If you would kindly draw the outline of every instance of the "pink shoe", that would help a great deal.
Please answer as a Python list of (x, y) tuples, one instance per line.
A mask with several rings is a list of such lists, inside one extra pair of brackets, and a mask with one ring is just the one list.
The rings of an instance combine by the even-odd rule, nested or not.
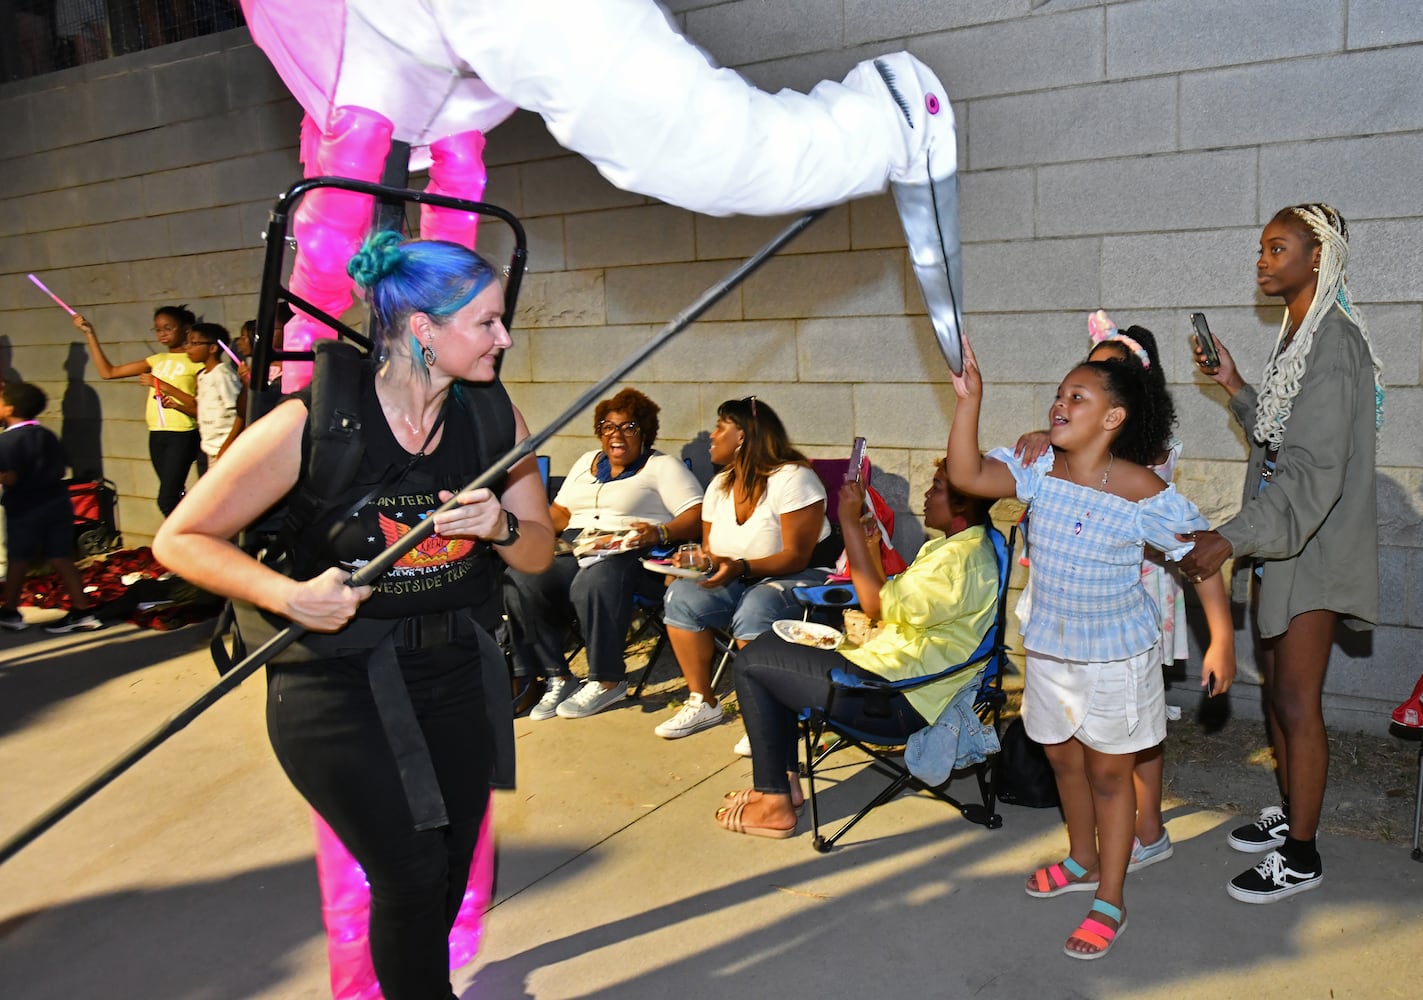
[(1423, 728), (1423, 676), (1420, 677), (1413, 691), (1405, 701), (1393, 710), (1391, 717), (1394, 723), (1411, 728)]

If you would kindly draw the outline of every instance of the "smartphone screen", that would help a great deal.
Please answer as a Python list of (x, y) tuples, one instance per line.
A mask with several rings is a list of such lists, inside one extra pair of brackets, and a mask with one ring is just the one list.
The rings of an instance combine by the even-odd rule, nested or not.
[(1219, 354), (1213, 337), (1208, 326), (1204, 312), (1192, 312), (1191, 319), (1197, 342), (1203, 354), (1205, 367), (1213, 368), (1218, 367), (1220, 362)]
[(859, 482), (861, 478), (863, 460), (865, 455), (867, 443), (865, 437), (856, 437), (853, 443), (846, 478), (848, 482)]

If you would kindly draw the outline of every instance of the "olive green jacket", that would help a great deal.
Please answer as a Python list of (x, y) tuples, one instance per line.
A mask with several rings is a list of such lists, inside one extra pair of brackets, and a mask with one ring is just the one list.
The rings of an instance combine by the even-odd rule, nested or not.
[(1379, 594), (1375, 392), (1370, 351), (1357, 327), (1336, 305), (1324, 318), (1315, 335), (1301, 389), (1294, 402), (1272, 480), (1261, 493), (1259, 487), (1265, 448), (1253, 439), (1257, 390), (1248, 385), (1230, 401), (1230, 409), (1245, 431), (1250, 451), (1241, 512), (1217, 529), (1233, 546), (1237, 570), (1263, 560), (1258, 619), (1261, 636), (1268, 638), (1284, 633), (1294, 615), (1322, 608), (1339, 612), (1353, 629), (1368, 630), (1377, 622)]

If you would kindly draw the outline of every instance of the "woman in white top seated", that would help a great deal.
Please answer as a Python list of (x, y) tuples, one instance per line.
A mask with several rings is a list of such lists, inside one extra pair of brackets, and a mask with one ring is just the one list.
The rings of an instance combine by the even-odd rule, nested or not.
[(707, 570), (705, 579), (676, 579), (666, 591), (664, 617), (671, 643), (689, 690), (689, 698), (675, 716), (656, 727), (655, 734), (670, 740), (719, 724), (723, 716), (710, 685), (715, 644), (711, 628), (729, 629), (739, 646), (759, 636), (777, 619), (802, 617), (792, 588), (824, 583), (832, 565), (839, 549), (826, 517), (826, 491), (806, 458), (792, 446), (779, 416), (764, 402), (753, 396), (721, 403), (710, 443), (710, 461), (722, 469), (707, 488), (702, 509), (702, 551), (697, 568)]
[[(626, 388), (594, 407), (594, 432), (602, 446), (578, 457), (549, 509), (554, 528), (570, 542), (586, 529), (631, 533), (613, 554), (579, 560), (570, 552), (556, 556), (553, 565), (542, 574), (507, 572), (504, 593), (517, 681), (524, 688), (542, 676), (548, 681), (543, 695), (530, 712), (530, 719), (581, 718), (595, 714), (627, 697), (626, 669), (623, 654), (636, 594), (659, 600), (665, 587), (664, 577), (644, 569), (636, 554), (651, 546), (699, 538), (703, 488), (682, 460), (653, 449), (659, 427), (659, 406), (639, 390)], [(577, 686), (564, 658), (570, 627), (575, 620), (581, 629), (589, 665), (587, 682)]]

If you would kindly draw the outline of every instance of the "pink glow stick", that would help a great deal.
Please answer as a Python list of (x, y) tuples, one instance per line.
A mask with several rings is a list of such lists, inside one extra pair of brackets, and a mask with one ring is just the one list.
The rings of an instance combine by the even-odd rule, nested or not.
[(154, 398), (157, 404), (157, 416), (160, 427), (166, 427), (166, 415), (164, 409), (160, 392), (155, 389)]
[(47, 295), (57, 304), (72, 316), (77, 312), (56, 295), (42, 282), (32, 273), (28, 273), (28, 278), (32, 282), (42, 291)]
[(218, 346), (225, 352), (235, 365), (239, 366), (243, 363), (237, 354), (225, 343), (221, 341), (217, 341)]

